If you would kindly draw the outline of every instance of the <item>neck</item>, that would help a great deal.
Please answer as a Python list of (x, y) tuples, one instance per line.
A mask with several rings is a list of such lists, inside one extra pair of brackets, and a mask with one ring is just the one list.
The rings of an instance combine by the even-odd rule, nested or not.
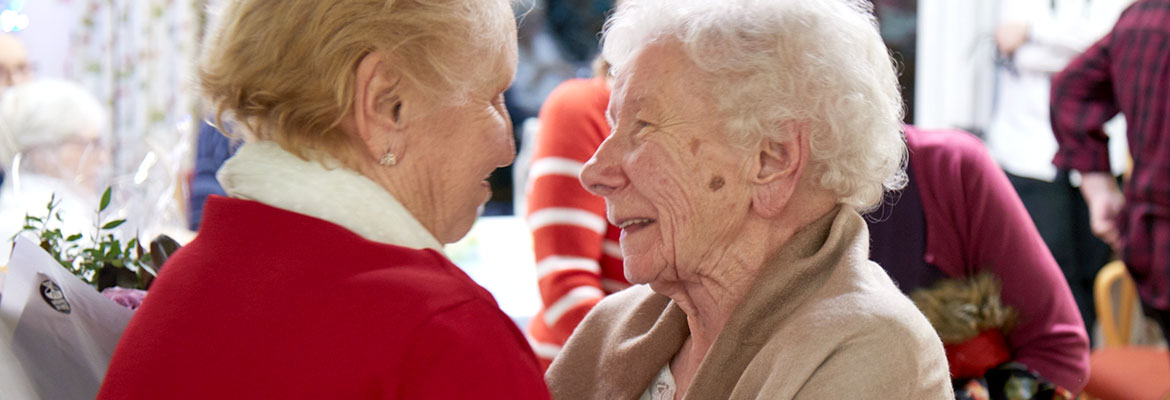
[(652, 290), (671, 298), (686, 314), (691, 336), (683, 353), (693, 360), (693, 366), (697, 366), (722, 330), (737, 307), (748, 294), (760, 272), (766, 265), (771, 257), (784, 247), (799, 230), (813, 223), (837, 207), (835, 198), (831, 194), (811, 191), (809, 195), (794, 199), (776, 218), (749, 218), (742, 229), (737, 231), (737, 238), (726, 242), (715, 257), (705, 257), (693, 271), (700, 271), (688, 277), (681, 277), (677, 282), (651, 283)]

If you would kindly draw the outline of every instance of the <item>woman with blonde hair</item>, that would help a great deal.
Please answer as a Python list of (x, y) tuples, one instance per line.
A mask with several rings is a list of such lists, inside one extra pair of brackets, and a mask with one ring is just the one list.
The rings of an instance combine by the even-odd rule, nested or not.
[(245, 142), (217, 174), (229, 198), (213, 197), (206, 202), (200, 235), (170, 259), (119, 343), (99, 398), (476, 398), (539, 399), (548, 397), (535, 359), (521, 333), (487, 293), (445, 258), (440, 247), (465, 236), (490, 193), (486, 178), (495, 168), (511, 163), (514, 149), (502, 97), (516, 68), (515, 23), (507, 0), (236, 0), (228, 2), (208, 43), (200, 70), (202, 89)]

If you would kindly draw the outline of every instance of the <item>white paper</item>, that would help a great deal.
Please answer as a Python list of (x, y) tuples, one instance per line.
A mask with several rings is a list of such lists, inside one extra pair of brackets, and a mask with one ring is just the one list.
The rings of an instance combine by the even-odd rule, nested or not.
[(133, 312), (108, 299), (64, 268), (30, 238), (19, 237), (10, 259), (0, 298), (0, 387), (4, 398), (78, 399), (95, 397), (118, 340)]

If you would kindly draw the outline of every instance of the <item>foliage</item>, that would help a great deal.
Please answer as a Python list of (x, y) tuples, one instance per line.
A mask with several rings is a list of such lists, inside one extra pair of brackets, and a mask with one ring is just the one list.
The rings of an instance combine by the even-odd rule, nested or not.
[(96, 214), (94, 230), (88, 243), (82, 241), (83, 233), (73, 233), (66, 235), (59, 226), (63, 221), (59, 207), (61, 200), (54, 194), (47, 205), (45, 215), (39, 217), (26, 214), (22, 232), (31, 232), (38, 237), (40, 247), (50, 254), (65, 268), (99, 290), (114, 286), (141, 289), (146, 289), (157, 274), (156, 269), (151, 263), (151, 256), (142, 246), (137, 236), (123, 243), (113, 230), (125, 223), (125, 219), (103, 220), (103, 214), (110, 205), (111, 189), (107, 188), (101, 198)]

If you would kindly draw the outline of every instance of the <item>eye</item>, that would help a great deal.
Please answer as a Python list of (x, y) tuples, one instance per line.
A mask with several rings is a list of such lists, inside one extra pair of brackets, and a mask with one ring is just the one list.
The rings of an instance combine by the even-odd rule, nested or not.
[(634, 120), (634, 126), (633, 131), (635, 135), (639, 135), (645, 132), (647, 128), (651, 126), (649, 122), (642, 120)]

